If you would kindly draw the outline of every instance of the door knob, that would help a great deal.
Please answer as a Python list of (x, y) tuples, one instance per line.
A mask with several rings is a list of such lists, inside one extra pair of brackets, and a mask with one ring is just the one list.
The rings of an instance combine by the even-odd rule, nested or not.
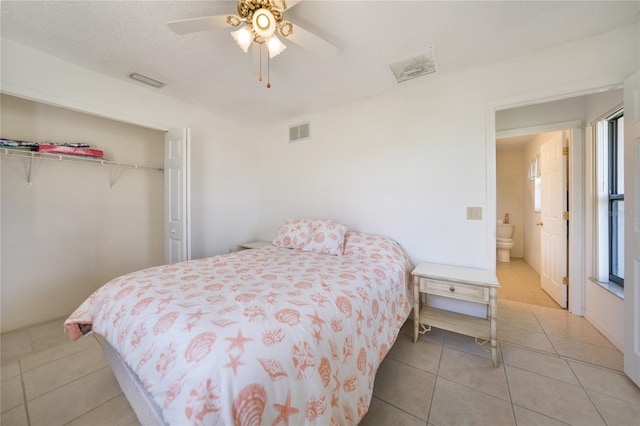
[(540, 221), (535, 224), (538, 226), (543, 226), (543, 222), (541, 221)]

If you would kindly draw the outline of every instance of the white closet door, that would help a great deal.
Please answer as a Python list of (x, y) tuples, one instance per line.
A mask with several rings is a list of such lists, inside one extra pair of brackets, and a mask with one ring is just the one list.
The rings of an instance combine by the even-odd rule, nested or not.
[(190, 170), (190, 129), (186, 128), (170, 130), (165, 136), (165, 263), (175, 263), (191, 259), (190, 240), (190, 186), (189, 182)]

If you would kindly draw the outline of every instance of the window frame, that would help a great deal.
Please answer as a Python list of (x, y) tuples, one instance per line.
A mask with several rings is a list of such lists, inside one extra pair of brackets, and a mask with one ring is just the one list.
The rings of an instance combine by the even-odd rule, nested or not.
[(619, 187), (618, 182), (618, 173), (620, 165), (619, 161), (624, 161), (624, 158), (618, 158), (619, 146), (621, 136), (618, 131), (619, 125), (619, 120), (624, 117), (624, 111), (621, 109), (606, 118), (607, 126), (607, 151), (608, 174), (607, 178), (608, 182), (608, 236), (607, 240), (608, 244), (609, 269), (608, 273), (609, 277), (609, 281), (624, 288), (624, 277), (615, 274), (615, 271), (618, 266), (617, 259), (619, 259), (619, 245), (620, 241), (624, 242), (623, 228), (622, 231), (619, 226), (619, 222), (621, 218), (620, 214), (625, 214), (619, 211), (616, 206), (620, 201), (624, 202), (624, 191), (618, 192)]

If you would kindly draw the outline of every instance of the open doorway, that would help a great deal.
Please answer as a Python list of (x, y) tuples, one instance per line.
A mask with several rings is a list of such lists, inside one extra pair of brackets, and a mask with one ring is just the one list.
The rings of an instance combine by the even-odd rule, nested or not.
[[(541, 216), (536, 218), (533, 206), (524, 204), (524, 191), (533, 192), (535, 187), (528, 179), (528, 173), (526, 169), (536, 156), (532, 149), (535, 145), (529, 145), (529, 150), (525, 151), (516, 146), (530, 144), (535, 137), (542, 144), (548, 134), (570, 129), (568, 133), (573, 145), (567, 159), (572, 159), (573, 163), (568, 169), (567, 177), (570, 183), (566, 188), (578, 188), (566, 193), (567, 211), (571, 218), (568, 228), (579, 230), (568, 235), (568, 242), (574, 241), (573, 250), (569, 250), (567, 257), (566, 273), (569, 296), (569, 311), (579, 315), (583, 314), (585, 307), (585, 280), (590, 274), (585, 268), (585, 261), (588, 257), (585, 251), (586, 240), (594, 241), (585, 223), (590, 223), (591, 212), (586, 207), (590, 203), (584, 197), (588, 195), (585, 191), (589, 186), (588, 178), (594, 165), (591, 156), (591, 148), (586, 145), (591, 139), (591, 130), (590, 123), (597, 117), (622, 101), (622, 90), (615, 89), (607, 91), (553, 101), (534, 104), (495, 111), (496, 138), (496, 161), (496, 220), (504, 219), (506, 209), (513, 210), (513, 206), (504, 206), (498, 185), (502, 175), (498, 163), (501, 157), (505, 157), (510, 164), (517, 160), (522, 169), (519, 173), (518, 180), (523, 196), (519, 200), (519, 206), (523, 211), (520, 216), (516, 213), (515, 219), (522, 218), (520, 225), (514, 223), (514, 238), (513, 257), (522, 259), (538, 273), (542, 274), (542, 237), (538, 246), (535, 236), (542, 234), (537, 223), (544, 222)], [(509, 143), (506, 153), (501, 143)], [(569, 205), (574, 206), (574, 212), (569, 212)], [(514, 220), (514, 215), (510, 212), (510, 222)], [(515, 152), (520, 149), (520, 154), (510, 152), (508, 148)], [(529, 217), (525, 220), (525, 211)], [(498, 261), (497, 270), (501, 269)], [(585, 136), (585, 128), (589, 132)]]
[[(610, 112), (624, 103), (626, 117), (636, 118), (624, 127), (626, 140), (637, 140), (637, 105), (636, 101), (640, 80), (637, 73), (625, 81), (623, 90), (620, 84), (613, 85), (585, 84), (579, 92), (587, 95), (570, 98), (560, 89), (551, 92), (562, 101), (547, 102), (527, 95), (494, 101), (487, 106), (489, 133), (487, 159), (490, 180), (496, 183), (495, 152), (495, 139), (532, 133), (534, 131), (513, 133), (514, 129), (530, 128), (540, 132), (558, 129), (553, 126), (562, 121), (579, 121), (581, 125), (575, 128), (567, 125), (579, 136), (574, 138), (575, 143), (569, 154), (572, 166), (569, 171), (570, 183), (569, 205), (570, 209), (569, 235), (571, 250), (569, 261), (569, 310), (571, 314), (583, 317), (609, 340), (617, 349), (624, 352), (625, 373), (638, 384), (640, 375), (637, 339), (637, 327), (633, 317), (637, 310), (633, 286), (626, 286), (622, 298), (598, 280), (600, 255), (598, 250), (603, 242), (598, 237), (600, 213), (597, 209), (600, 185), (599, 175), (601, 167), (600, 142), (597, 123)], [(625, 258), (637, 260), (639, 251), (635, 244), (638, 227), (625, 228)], [(638, 170), (636, 158), (629, 147), (634, 145), (626, 144), (624, 153), (625, 183), (634, 182), (632, 171)], [(625, 262), (625, 276), (638, 280), (629, 262)], [(497, 204), (496, 192), (489, 190), (489, 209)], [(488, 259), (488, 266), (495, 265), (496, 258), (491, 255)], [(625, 187), (626, 194), (638, 195)], [(498, 216), (497, 211), (491, 211), (491, 216)], [(495, 228), (494, 233), (490, 238), (495, 241)]]
[[(566, 176), (548, 174), (543, 183), (541, 178), (542, 162), (550, 159), (541, 155), (545, 147), (548, 152), (551, 145), (560, 145), (560, 161), (566, 161), (560, 168), (560, 172), (567, 172), (567, 155), (562, 156), (562, 145), (566, 145), (568, 132), (560, 130), (500, 138), (496, 139), (496, 196), (497, 257), (496, 271), (502, 286), (498, 293), (498, 298), (559, 309), (566, 307), (566, 287), (561, 289), (562, 279), (567, 274), (568, 244), (566, 230), (555, 229), (554, 233), (562, 235), (564, 242), (557, 238), (548, 238), (553, 226), (553, 216), (562, 216), (562, 211), (551, 214), (550, 207), (566, 210), (567, 191)], [(545, 212), (542, 208), (544, 196), (546, 203)], [(547, 221), (547, 228), (542, 228)]]

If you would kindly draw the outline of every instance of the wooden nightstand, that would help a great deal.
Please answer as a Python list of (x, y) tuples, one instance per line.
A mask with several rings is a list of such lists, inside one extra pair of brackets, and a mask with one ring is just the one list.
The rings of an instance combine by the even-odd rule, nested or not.
[(241, 250), (248, 249), (252, 249), (270, 245), (273, 243), (266, 241), (255, 241), (253, 242), (249, 242), (241, 244), (238, 246)]
[[(431, 330), (431, 326), (474, 337), (486, 341), (480, 345), (489, 342), (493, 365), (497, 368), (497, 289), (501, 286), (494, 272), (488, 270), (456, 266), (428, 263), (421, 263), (412, 271), (414, 294), (414, 344), (417, 340), (419, 335)], [(487, 305), (487, 319), (427, 306), (426, 302), (420, 311), (420, 294), (433, 295), (478, 303)]]

